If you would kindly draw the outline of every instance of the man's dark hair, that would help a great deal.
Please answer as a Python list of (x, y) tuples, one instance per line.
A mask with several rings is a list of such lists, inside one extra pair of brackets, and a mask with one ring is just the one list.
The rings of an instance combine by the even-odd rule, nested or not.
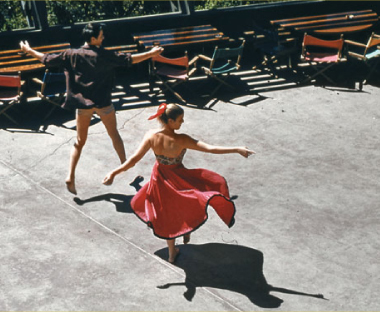
[(82, 36), (83, 36), (85, 41), (88, 43), (90, 42), (92, 37), (97, 38), (98, 38), (100, 31), (102, 30), (104, 31), (106, 25), (101, 23), (102, 24), (96, 24), (88, 23), (84, 28), (82, 32)]

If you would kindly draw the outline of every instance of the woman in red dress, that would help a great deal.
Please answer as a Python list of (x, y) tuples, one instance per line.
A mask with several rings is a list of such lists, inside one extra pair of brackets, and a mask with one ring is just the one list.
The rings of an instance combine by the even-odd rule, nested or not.
[(157, 157), (153, 168), (150, 181), (141, 188), (131, 201), (131, 206), (137, 216), (151, 228), (156, 236), (167, 240), (169, 252), (169, 262), (173, 263), (179, 253), (179, 249), (175, 247), (175, 238), (182, 236), (185, 244), (190, 241), (190, 233), (200, 227), (207, 219), (207, 206), (211, 205), (227, 226), (231, 227), (234, 222), (235, 207), (230, 197), (228, 187), (224, 178), (217, 173), (204, 169), (188, 169), (183, 166), (182, 160), (187, 149), (217, 154), (238, 153), (246, 158), (255, 152), (245, 147), (231, 147), (215, 146), (196, 140), (185, 134), (176, 133), (184, 121), (184, 110), (176, 104), (163, 104), (159, 106), (156, 114), (148, 118), (151, 119), (158, 118), (162, 125), (162, 129), (148, 132), (135, 153), (125, 162), (106, 176), (102, 182), (106, 185), (110, 185), (118, 174), (132, 168), (151, 148)]

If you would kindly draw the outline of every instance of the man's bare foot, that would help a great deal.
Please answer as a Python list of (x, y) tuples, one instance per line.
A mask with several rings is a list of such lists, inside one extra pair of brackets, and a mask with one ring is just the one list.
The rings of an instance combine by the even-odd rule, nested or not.
[(68, 179), (64, 182), (66, 182), (66, 186), (68, 191), (73, 194), (76, 195), (77, 195), (77, 192), (75, 186), (75, 182)]
[(175, 251), (173, 255), (169, 255), (169, 257), (168, 262), (172, 264), (175, 262), (179, 254), (179, 248), (175, 248)]
[(186, 244), (190, 242), (190, 233), (186, 234), (183, 236), (183, 243)]

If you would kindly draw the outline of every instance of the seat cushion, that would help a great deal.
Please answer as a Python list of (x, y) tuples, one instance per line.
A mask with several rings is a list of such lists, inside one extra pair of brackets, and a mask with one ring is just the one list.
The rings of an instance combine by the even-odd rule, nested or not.
[(13, 90), (0, 90), (0, 101), (10, 101), (18, 99), (19, 96), (17, 92)]
[(366, 58), (369, 59), (376, 57), (379, 57), (380, 55), (380, 50), (376, 50), (372, 52), (366, 54)]
[(320, 62), (329, 63), (334, 62), (338, 62), (339, 58), (337, 54), (335, 52), (334, 54), (328, 53), (312, 53), (308, 52), (305, 56), (305, 60), (310, 61)]
[(183, 80), (184, 80), (188, 79), (187, 70), (185, 69), (181, 69), (168, 66), (162, 66), (157, 69), (156, 74), (167, 77), (172, 78)]

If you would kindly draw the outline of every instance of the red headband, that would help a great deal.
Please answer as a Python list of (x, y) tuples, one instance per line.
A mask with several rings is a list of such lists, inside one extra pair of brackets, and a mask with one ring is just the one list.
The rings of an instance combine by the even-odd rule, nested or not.
[(157, 113), (149, 117), (148, 120), (151, 120), (162, 115), (165, 111), (167, 107), (167, 104), (165, 103), (163, 103), (158, 106)]

